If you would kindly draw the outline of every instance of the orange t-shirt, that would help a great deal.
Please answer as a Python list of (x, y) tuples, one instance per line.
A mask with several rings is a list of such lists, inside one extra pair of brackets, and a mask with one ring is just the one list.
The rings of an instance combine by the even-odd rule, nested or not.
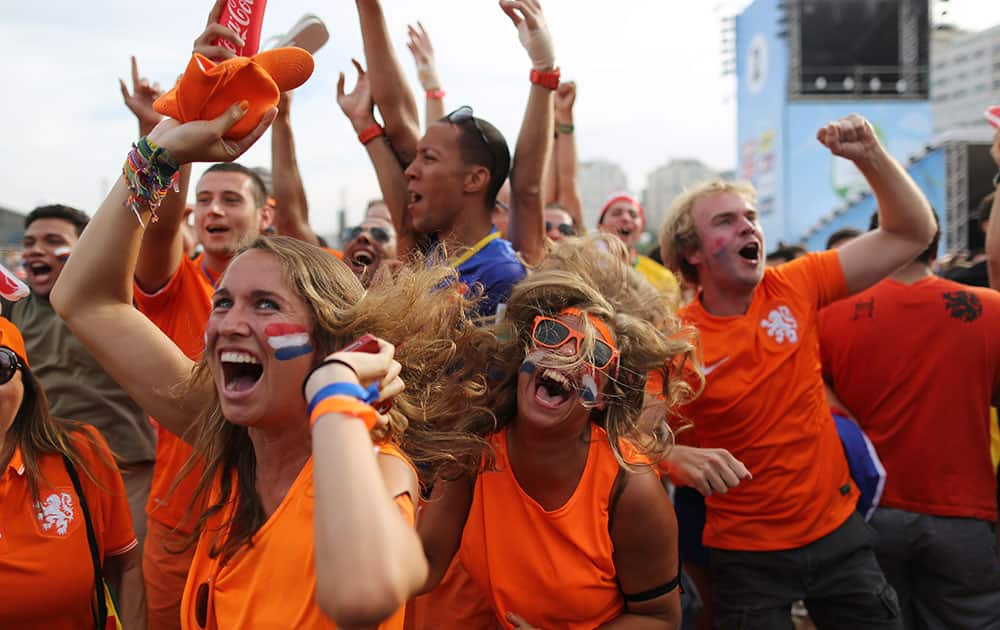
[(908, 286), (888, 278), (860, 294), (824, 309), (820, 317), (824, 372), (841, 402), (853, 413), (875, 447), (887, 472), (881, 506), (947, 517), (965, 517), (993, 521), (997, 520), (996, 478), (990, 451), (990, 401), (1000, 385), (1000, 293), (993, 290), (967, 286), (932, 275)]
[(584, 471), (576, 489), (565, 505), (547, 512), (522, 489), (509, 465), (506, 440), (507, 430), (503, 429), (491, 438), (496, 454), (497, 470), (478, 474), (459, 553), (462, 564), (491, 601), (498, 620), (505, 629), (513, 628), (505, 617), (508, 612), (515, 613), (539, 628), (593, 629), (617, 617), (624, 611), (624, 601), (618, 586), (613, 558), (613, 545), (608, 528), (610, 494), (620, 467), (610, 447), (605, 431), (592, 423), (588, 456)]
[[(209, 583), (206, 630), (241, 628), (334, 629), (336, 625), (322, 613), (316, 600), (314, 523), (313, 458), (310, 457), (278, 507), (253, 537), (253, 545), (242, 549), (223, 566), (219, 566), (219, 558), (210, 558), (208, 552), (217, 527), (231, 517), (236, 502), (231, 502), (213, 518), (199, 539), (186, 584), (181, 607), (181, 621), (183, 630), (201, 630), (196, 613), (199, 587)], [(402, 630), (405, 606), (378, 626), (379, 630)], [(401, 495), (396, 501), (412, 526), (414, 519), (414, 511), (409, 495)], [(397, 457), (412, 467), (408, 459), (393, 446), (380, 446), (380, 452)]]
[(491, 605), (477, 584), (471, 578), (456, 554), (441, 581), (432, 591), (412, 599), (406, 604), (406, 613), (405, 630), (447, 630), (451, 629), (484, 630), (496, 630), (498, 623)]
[(343, 261), (344, 256), (341, 251), (326, 247), (321, 247), (324, 251), (333, 256)]
[[(79, 501), (61, 455), (45, 453), (38, 458), (40, 473), (38, 502), (32, 498), (20, 449), (16, 450), (0, 479), (0, 624), (6, 630), (46, 628), (54, 630), (92, 627), (91, 599), (95, 589), (93, 569), (85, 522)], [(85, 496), (101, 560), (126, 553), (137, 546), (123, 482), (117, 468), (108, 465), (105, 461), (114, 461), (107, 443), (94, 427), (85, 424), (82, 430), (97, 441), (96, 449), (79, 435), (72, 435), (72, 444), (98, 483), (78, 466), (77, 471)]]
[[(177, 270), (164, 287), (155, 293), (149, 294), (135, 286), (135, 300), (137, 308), (158, 327), (192, 360), (199, 361), (204, 351), (204, 333), (211, 307), (211, 298), (219, 278), (204, 265), (204, 255), (200, 254), (194, 259), (183, 258)], [(185, 523), (203, 468), (199, 465), (184, 478), (172, 494), (171, 489), (178, 474), (193, 452), (192, 446), (158, 425), (156, 456), (152, 483), (146, 509), (149, 517), (183, 533), (192, 533), (194, 519), (198, 517), (197, 509)]]
[(837, 251), (809, 255), (766, 271), (744, 315), (719, 318), (706, 312), (698, 298), (680, 311), (682, 318), (699, 329), (706, 385), (700, 397), (681, 411), (695, 425), (691, 435), (698, 447), (727, 449), (749, 469), (753, 477), (725, 493), (706, 497), (707, 512), (703, 540), (705, 546), (733, 550), (761, 551), (797, 548), (821, 538), (841, 525), (854, 510), (858, 492), (851, 480), (844, 452), (825, 399), (820, 361), (818, 309), (848, 294)]

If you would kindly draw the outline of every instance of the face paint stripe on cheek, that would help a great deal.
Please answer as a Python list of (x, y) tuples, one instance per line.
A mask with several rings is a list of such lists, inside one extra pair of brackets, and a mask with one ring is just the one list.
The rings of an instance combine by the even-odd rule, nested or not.
[(65, 262), (67, 261), (70, 255), (72, 248), (68, 246), (64, 246), (54, 249), (53, 253), (60, 261)]
[(268, 338), (268, 343), (275, 351), (276, 358), (283, 361), (292, 359), (309, 354), (312, 350), (307, 329), (297, 324), (290, 324), (276, 323), (267, 325), (264, 331)]

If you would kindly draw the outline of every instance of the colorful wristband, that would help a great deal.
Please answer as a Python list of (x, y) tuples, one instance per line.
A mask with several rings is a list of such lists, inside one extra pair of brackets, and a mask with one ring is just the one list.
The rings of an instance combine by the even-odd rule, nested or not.
[(310, 412), (310, 428), (314, 428), (317, 421), (328, 414), (339, 414), (352, 417), (363, 421), (368, 431), (372, 430), (377, 422), (377, 415), (375, 410), (370, 406), (350, 396), (336, 395), (321, 399)]
[(564, 135), (568, 135), (573, 134), (575, 128), (573, 124), (558, 123), (558, 121), (555, 125), (555, 129), (558, 134)]
[(445, 91), (439, 88), (435, 88), (426, 90), (426, 98), (431, 99), (435, 99), (439, 100), (445, 98)]
[(358, 135), (358, 140), (362, 145), (366, 145), (377, 137), (384, 135), (384, 129), (376, 123), (374, 123), (362, 131)]
[(358, 384), (347, 382), (337, 382), (325, 386), (318, 390), (309, 403), (307, 411), (311, 414), (316, 405), (324, 399), (333, 396), (349, 396), (367, 403), (368, 391)]
[(556, 90), (558, 87), (560, 79), (560, 70), (556, 68), (550, 71), (541, 71), (532, 69), (529, 76), (531, 84), (536, 84), (551, 90)]

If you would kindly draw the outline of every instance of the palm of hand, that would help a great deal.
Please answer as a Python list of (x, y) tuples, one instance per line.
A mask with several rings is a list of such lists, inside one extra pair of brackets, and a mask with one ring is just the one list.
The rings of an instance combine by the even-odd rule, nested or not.
[(127, 106), (140, 121), (149, 122), (154, 124), (161, 118), (161, 114), (155, 111), (153, 104), (157, 98), (161, 97), (162, 92), (155, 87), (144, 82), (134, 87), (133, 93), (129, 95), (124, 99)]
[(346, 115), (350, 118), (352, 118), (369, 114), (371, 110), (371, 101), (370, 88), (366, 77), (360, 77), (356, 85), (354, 90), (338, 97), (338, 103)]

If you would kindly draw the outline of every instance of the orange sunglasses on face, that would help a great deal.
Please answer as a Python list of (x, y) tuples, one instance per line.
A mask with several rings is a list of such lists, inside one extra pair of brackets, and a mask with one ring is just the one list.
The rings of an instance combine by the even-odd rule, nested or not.
[[(584, 335), (581, 331), (575, 330), (562, 321), (552, 317), (541, 315), (535, 317), (532, 332), (532, 339), (536, 345), (545, 348), (556, 349), (561, 347), (571, 340), (575, 341), (575, 351), (579, 353)], [(617, 372), (619, 352), (607, 342), (599, 338), (595, 338), (592, 352), (585, 360), (589, 364), (600, 370), (605, 370), (614, 364), (614, 372)], [(565, 309), (563, 313), (579, 315), (580, 311), (576, 309)]]

